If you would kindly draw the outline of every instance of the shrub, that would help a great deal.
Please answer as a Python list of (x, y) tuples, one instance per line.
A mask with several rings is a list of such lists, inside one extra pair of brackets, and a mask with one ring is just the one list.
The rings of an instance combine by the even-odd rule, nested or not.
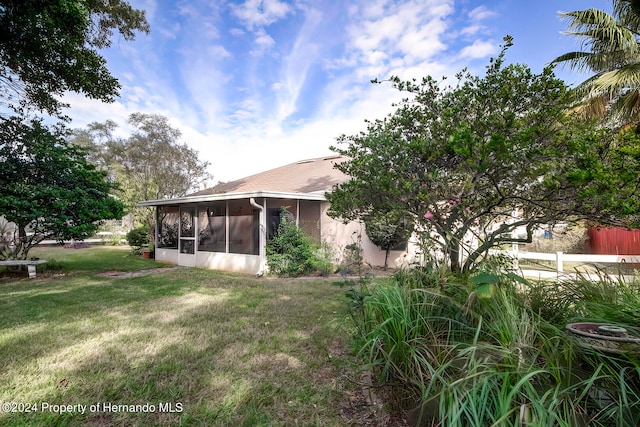
[(267, 262), (270, 272), (279, 276), (291, 277), (295, 277), (311, 273), (316, 271), (317, 263), (316, 253), (309, 237), (291, 221), (286, 218), (286, 215), (281, 215), (281, 221), (273, 238), (268, 241), (266, 247)]
[(316, 250), (316, 268), (320, 275), (325, 277), (329, 275), (334, 272), (335, 268), (333, 263), (334, 257), (334, 252), (333, 248), (329, 242), (323, 241), (319, 249)]
[(415, 425), (457, 426), (462, 425), (580, 425), (616, 426), (640, 425), (640, 362), (633, 358), (605, 356), (579, 347), (564, 331), (564, 322), (573, 317), (603, 321), (637, 324), (639, 300), (637, 287), (611, 282), (592, 283), (581, 280), (553, 285), (555, 292), (547, 292), (551, 287), (531, 284), (511, 273), (449, 274), (436, 278), (431, 271), (400, 271), (385, 282), (380, 282), (367, 293), (349, 295), (351, 304), (358, 309), (355, 316), (356, 338), (362, 353), (383, 383), (393, 384), (394, 392), (389, 395), (404, 399), (404, 407), (414, 409), (409, 413)]
[(142, 251), (142, 247), (149, 245), (149, 231), (147, 227), (138, 227), (131, 230), (127, 233), (126, 238), (128, 243), (132, 248), (132, 253), (140, 255)]

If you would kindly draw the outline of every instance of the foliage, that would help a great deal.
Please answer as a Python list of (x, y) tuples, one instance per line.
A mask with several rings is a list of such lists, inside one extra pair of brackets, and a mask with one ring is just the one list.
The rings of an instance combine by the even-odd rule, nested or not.
[[(555, 307), (565, 314), (550, 320), (546, 315), (559, 313), (540, 311), (532, 305), (535, 285), (509, 274), (498, 275), (483, 273), (472, 275), (451, 274), (437, 278), (431, 273), (418, 270), (397, 272), (389, 282), (379, 284), (360, 300), (351, 295), (351, 302), (358, 301), (362, 305), (361, 316), (354, 316), (361, 352), (379, 375), (379, 381), (392, 386), (392, 395), (401, 399), (404, 407), (410, 408), (416, 425), (572, 425), (620, 426), (637, 424), (640, 392), (640, 365), (634, 360), (604, 356), (578, 348), (563, 331), (567, 314), (580, 312), (585, 318), (612, 321), (621, 319), (602, 315), (604, 306), (629, 313), (637, 309), (638, 298), (623, 291), (602, 299), (609, 285), (582, 283), (578, 286), (549, 284), (565, 301), (576, 301), (577, 309), (570, 304)], [(603, 292), (592, 292), (601, 288)]]
[(322, 241), (320, 247), (316, 250), (315, 254), (316, 258), (316, 268), (320, 275), (325, 277), (329, 275), (335, 271), (334, 262), (334, 250), (331, 244), (326, 241)]
[(388, 257), (391, 249), (403, 243), (406, 243), (413, 231), (412, 222), (405, 218), (397, 212), (384, 212), (374, 211), (364, 217), (366, 233), (369, 239), (377, 246), (385, 251), (384, 271), (388, 265)]
[(337, 139), (344, 148), (332, 147), (335, 151), (351, 159), (335, 166), (351, 178), (326, 195), (331, 204), (330, 215), (348, 220), (363, 218), (372, 213), (394, 211), (411, 215), (422, 240), (438, 248), (441, 260), (455, 271), (469, 271), (489, 249), (514, 242), (531, 242), (534, 228), (563, 221), (591, 219), (604, 223), (624, 222), (624, 216), (638, 211), (638, 175), (623, 164), (625, 159), (637, 164), (636, 154), (617, 149), (610, 134), (567, 113), (571, 100), (566, 86), (548, 67), (540, 74), (534, 74), (527, 66), (515, 64), (504, 66), (504, 56), (511, 39), (506, 38), (507, 43), (501, 54), (491, 62), (482, 78), (462, 71), (456, 85), (447, 87), (428, 76), (419, 83), (392, 78), (394, 87), (411, 95), (387, 118), (368, 123), (368, 131)]
[(605, 117), (615, 127), (640, 120), (640, 73), (638, 69), (640, 62), (640, 11), (639, 2), (635, 0), (614, 0), (612, 15), (600, 9), (591, 9), (562, 13), (562, 17), (568, 20), (568, 33), (580, 40), (583, 50), (564, 54), (555, 59), (553, 63), (566, 65), (576, 69), (595, 73), (576, 87), (575, 91), (578, 98), (577, 110), (587, 116)]
[(352, 241), (343, 247), (340, 265), (340, 273), (343, 275), (356, 272), (358, 276), (362, 276), (362, 268), (365, 261), (363, 257), (362, 240), (362, 235), (358, 232), (353, 232), (352, 237)]
[(556, 283), (542, 282), (532, 284), (527, 296), (529, 305), (554, 324), (559, 325), (577, 321), (584, 321), (617, 323), (640, 327), (640, 289), (637, 282), (631, 281), (599, 271), (597, 275), (597, 281), (580, 273), (573, 280), (565, 280), (560, 288)]
[(2, 254), (3, 258), (26, 259), (30, 249), (45, 238), (61, 240), (83, 239), (93, 235), (102, 220), (122, 218), (124, 212), (122, 203), (109, 195), (114, 186), (104, 178), (106, 174), (87, 161), (85, 150), (67, 143), (64, 129), (60, 126), (49, 129), (37, 120), (29, 122), (14, 117), (0, 122), (0, 211), (8, 221), (15, 224), (17, 230), (13, 233), (11, 251)]
[(99, 51), (110, 46), (112, 34), (115, 29), (126, 40), (133, 40), (135, 31), (150, 32), (144, 11), (134, 9), (124, 0), (56, 0), (50, 1), (28, 0), (0, 0), (0, 99), (18, 113), (29, 105), (53, 115), (59, 115), (61, 107), (66, 106), (58, 99), (67, 91), (79, 92), (93, 98), (109, 102), (118, 96), (120, 86), (117, 81), (108, 71), (105, 60)]
[(307, 274), (316, 271), (317, 263), (316, 255), (310, 239), (294, 222), (288, 219), (284, 212), (280, 217), (280, 223), (274, 237), (267, 242), (266, 249), (267, 262), (270, 272), (279, 276), (295, 277)]
[(106, 221), (99, 227), (97, 235), (101, 238), (103, 244), (114, 246), (122, 245), (122, 238), (127, 236), (121, 231), (122, 227), (122, 221), (110, 220), (111, 221)]
[(142, 226), (133, 229), (128, 232), (126, 236), (127, 242), (132, 248), (132, 253), (137, 254), (141, 254), (142, 248), (148, 245), (150, 241), (149, 236), (149, 230), (146, 226)]
[(89, 147), (93, 154), (92, 161), (104, 170), (108, 170), (112, 179), (120, 182), (120, 190), (117, 194), (123, 201), (134, 216), (134, 223), (152, 228), (155, 224), (153, 208), (137, 206), (139, 201), (152, 200), (184, 196), (212, 178), (208, 171), (209, 163), (198, 160), (198, 153), (180, 141), (181, 132), (170, 125), (166, 117), (156, 114), (134, 113), (129, 118), (128, 123), (136, 129), (128, 138), (122, 139), (116, 138), (113, 134), (117, 127), (116, 123), (108, 120), (104, 123), (91, 123), (86, 130), (76, 130), (72, 139), (74, 144)]

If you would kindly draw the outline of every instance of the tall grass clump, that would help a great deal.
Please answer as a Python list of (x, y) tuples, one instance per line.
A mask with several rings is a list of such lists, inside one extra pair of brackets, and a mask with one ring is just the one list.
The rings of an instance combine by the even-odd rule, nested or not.
[(542, 281), (531, 283), (526, 294), (528, 304), (546, 319), (557, 325), (563, 325), (572, 321), (589, 321), (596, 322), (617, 323), (640, 327), (640, 282), (636, 279), (630, 279), (623, 276), (612, 276), (599, 270), (597, 274), (597, 280), (593, 280), (593, 275), (589, 276), (583, 273), (577, 273), (575, 279), (565, 280), (559, 283)]
[(563, 331), (567, 321), (579, 318), (615, 321), (634, 321), (638, 300), (637, 287), (621, 287), (612, 283), (587, 283), (581, 280), (556, 285), (530, 283), (509, 273), (478, 273), (470, 275), (438, 274), (426, 271), (412, 270), (397, 273), (390, 279), (362, 292), (360, 314), (355, 317), (360, 349), (380, 382), (392, 388), (398, 401), (392, 403), (405, 409), (415, 425), (436, 426), (617, 426), (640, 425), (640, 364), (630, 356), (613, 357), (591, 352), (579, 346)]

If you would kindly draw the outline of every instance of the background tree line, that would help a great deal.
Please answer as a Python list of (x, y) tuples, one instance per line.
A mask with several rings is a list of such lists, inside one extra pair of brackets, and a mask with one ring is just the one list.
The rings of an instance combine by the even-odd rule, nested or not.
[[(46, 238), (62, 240), (85, 238), (93, 234), (102, 220), (122, 218), (125, 205), (111, 195), (116, 185), (107, 176), (106, 172), (97, 168), (87, 160), (87, 151), (68, 142), (69, 131), (63, 122), (69, 120), (62, 111), (67, 106), (61, 99), (65, 92), (70, 91), (111, 103), (119, 94), (120, 84), (109, 72), (99, 50), (109, 46), (115, 30), (126, 40), (134, 39), (136, 30), (148, 34), (149, 28), (144, 11), (133, 9), (127, 2), (120, 0), (105, 2), (98, 0), (0, 0), (0, 147), (0, 226), (0, 259), (13, 258), (26, 259), (30, 248)], [(46, 127), (40, 113), (61, 121)]]
[(132, 113), (127, 122), (134, 129), (129, 137), (116, 137), (118, 125), (112, 119), (102, 123), (92, 122), (84, 129), (75, 129), (69, 140), (74, 144), (88, 149), (89, 160), (99, 168), (107, 173), (110, 180), (118, 184), (113, 192), (125, 205), (137, 226), (145, 226), (152, 230), (155, 223), (153, 208), (136, 206), (141, 201), (180, 197), (205, 187), (212, 177), (209, 171), (209, 163), (198, 159), (198, 152), (180, 140), (181, 132), (169, 124), (168, 118), (157, 114)]

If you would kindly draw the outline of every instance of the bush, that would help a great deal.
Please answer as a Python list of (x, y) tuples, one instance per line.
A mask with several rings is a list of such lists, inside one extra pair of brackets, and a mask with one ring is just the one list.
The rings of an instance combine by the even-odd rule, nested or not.
[[(576, 317), (616, 323), (638, 324), (638, 287), (610, 282), (593, 283), (580, 280), (542, 288), (516, 277), (512, 273), (461, 275), (448, 274), (435, 278), (432, 271), (400, 271), (385, 282), (380, 282), (365, 295), (348, 295), (358, 315), (353, 317), (362, 354), (379, 374), (380, 382), (394, 385), (398, 389), (388, 395), (404, 398), (405, 408), (411, 408), (416, 425), (590, 425), (607, 426), (640, 425), (640, 362), (635, 358), (605, 356), (579, 347), (564, 332), (565, 322)], [(571, 300), (573, 304), (559, 304), (561, 300)], [(556, 289), (556, 293), (544, 292), (552, 287)]]
[(147, 227), (138, 227), (131, 230), (127, 233), (126, 238), (128, 243), (132, 248), (132, 253), (138, 255), (142, 253), (142, 247), (146, 246), (150, 243), (149, 235), (149, 231)]
[(274, 237), (268, 241), (266, 248), (267, 263), (269, 267), (270, 272), (279, 276), (291, 277), (295, 277), (312, 273), (317, 269), (318, 262), (314, 248), (309, 237), (291, 221), (287, 219), (285, 215), (282, 215), (280, 224)]
[(334, 253), (333, 248), (327, 241), (323, 241), (319, 249), (316, 250), (316, 268), (320, 275), (324, 277), (328, 276), (335, 271), (335, 267), (333, 263), (334, 257)]

